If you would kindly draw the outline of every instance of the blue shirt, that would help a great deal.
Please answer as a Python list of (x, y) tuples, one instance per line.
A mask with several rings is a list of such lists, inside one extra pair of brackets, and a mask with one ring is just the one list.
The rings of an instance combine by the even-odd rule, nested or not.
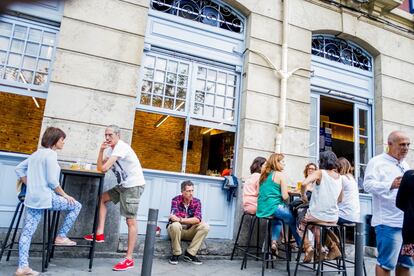
[(25, 206), (35, 209), (47, 209), (52, 207), (52, 193), (59, 185), (60, 167), (57, 161), (57, 152), (49, 148), (40, 148), (25, 160), (19, 164), (17, 166), (15, 170), (18, 177), (27, 176), (27, 191), (25, 199)]

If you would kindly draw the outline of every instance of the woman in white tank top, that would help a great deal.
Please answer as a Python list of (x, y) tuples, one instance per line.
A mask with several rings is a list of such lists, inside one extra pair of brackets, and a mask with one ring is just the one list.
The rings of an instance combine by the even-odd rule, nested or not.
[[(342, 199), (342, 179), (340, 175), (337, 171), (338, 165), (336, 155), (330, 151), (325, 151), (320, 154), (319, 167), (320, 169), (308, 176), (304, 181), (302, 185), (301, 193), (303, 201), (307, 202), (307, 197), (305, 196), (306, 186), (311, 183), (316, 182), (314, 186), (311, 199), (307, 213), (299, 225), (298, 232), (302, 238), (307, 222), (328, 223), (336, 224), (338, 217), (338, 204)], [(313, 249), (307, 238), (305, 236), (304, 243), (305, 255), (304, 262), (310, 262), (313, 255)], [(317, 244), (319, 244), (320, 232), (318, 227), (308, 227), (314, 234)]]
[(352, 168), (350, 162), (345, 158), (342, 157), (338, 159), (340, 168), (338, 172), (342, 175), (343, 181), (343, 200), (338, 204), (339, 210), (339, 217), (338, 224), (358, 222), (360, 221), (360, 209), (359, 194), (358, 185), (352, 173)]

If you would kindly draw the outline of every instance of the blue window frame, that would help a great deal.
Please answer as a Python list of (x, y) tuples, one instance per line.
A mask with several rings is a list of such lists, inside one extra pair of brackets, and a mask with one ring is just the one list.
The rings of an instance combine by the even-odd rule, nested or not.
[(39, 97), (44, 97), (47, 90), (50, 77), (50, 72), (51, 64), (54, 58), (58, 28), (26, 20), (13, 17), (0, 17), (0, 86), (3, 91), (29, 95), (35, 94)]

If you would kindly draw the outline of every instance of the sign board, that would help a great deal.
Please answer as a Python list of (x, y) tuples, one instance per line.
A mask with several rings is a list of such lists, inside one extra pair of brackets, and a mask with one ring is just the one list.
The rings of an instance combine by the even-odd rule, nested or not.
[(414, 0), (408, 0), (409, 2), (409, 9), (410, 13), (414, 14)]

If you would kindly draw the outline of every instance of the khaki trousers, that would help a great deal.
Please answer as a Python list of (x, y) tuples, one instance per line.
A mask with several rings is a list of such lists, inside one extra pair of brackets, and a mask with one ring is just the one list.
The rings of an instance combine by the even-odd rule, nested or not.
[(181, 240), (187, 240), (191, 242), (187, 250), (188, 253), (193, 256), (197, 255), (197, 253), (203, 241), (206, 237), (209, 231), (209, 225), (203, 222), (192, 226), (188, 229), (183, 229), (182, 223), (174, 222), (168, 226), (168, 232), (171, 239), (172, 253), (177, 256), (182, 254), (181, 244)]

